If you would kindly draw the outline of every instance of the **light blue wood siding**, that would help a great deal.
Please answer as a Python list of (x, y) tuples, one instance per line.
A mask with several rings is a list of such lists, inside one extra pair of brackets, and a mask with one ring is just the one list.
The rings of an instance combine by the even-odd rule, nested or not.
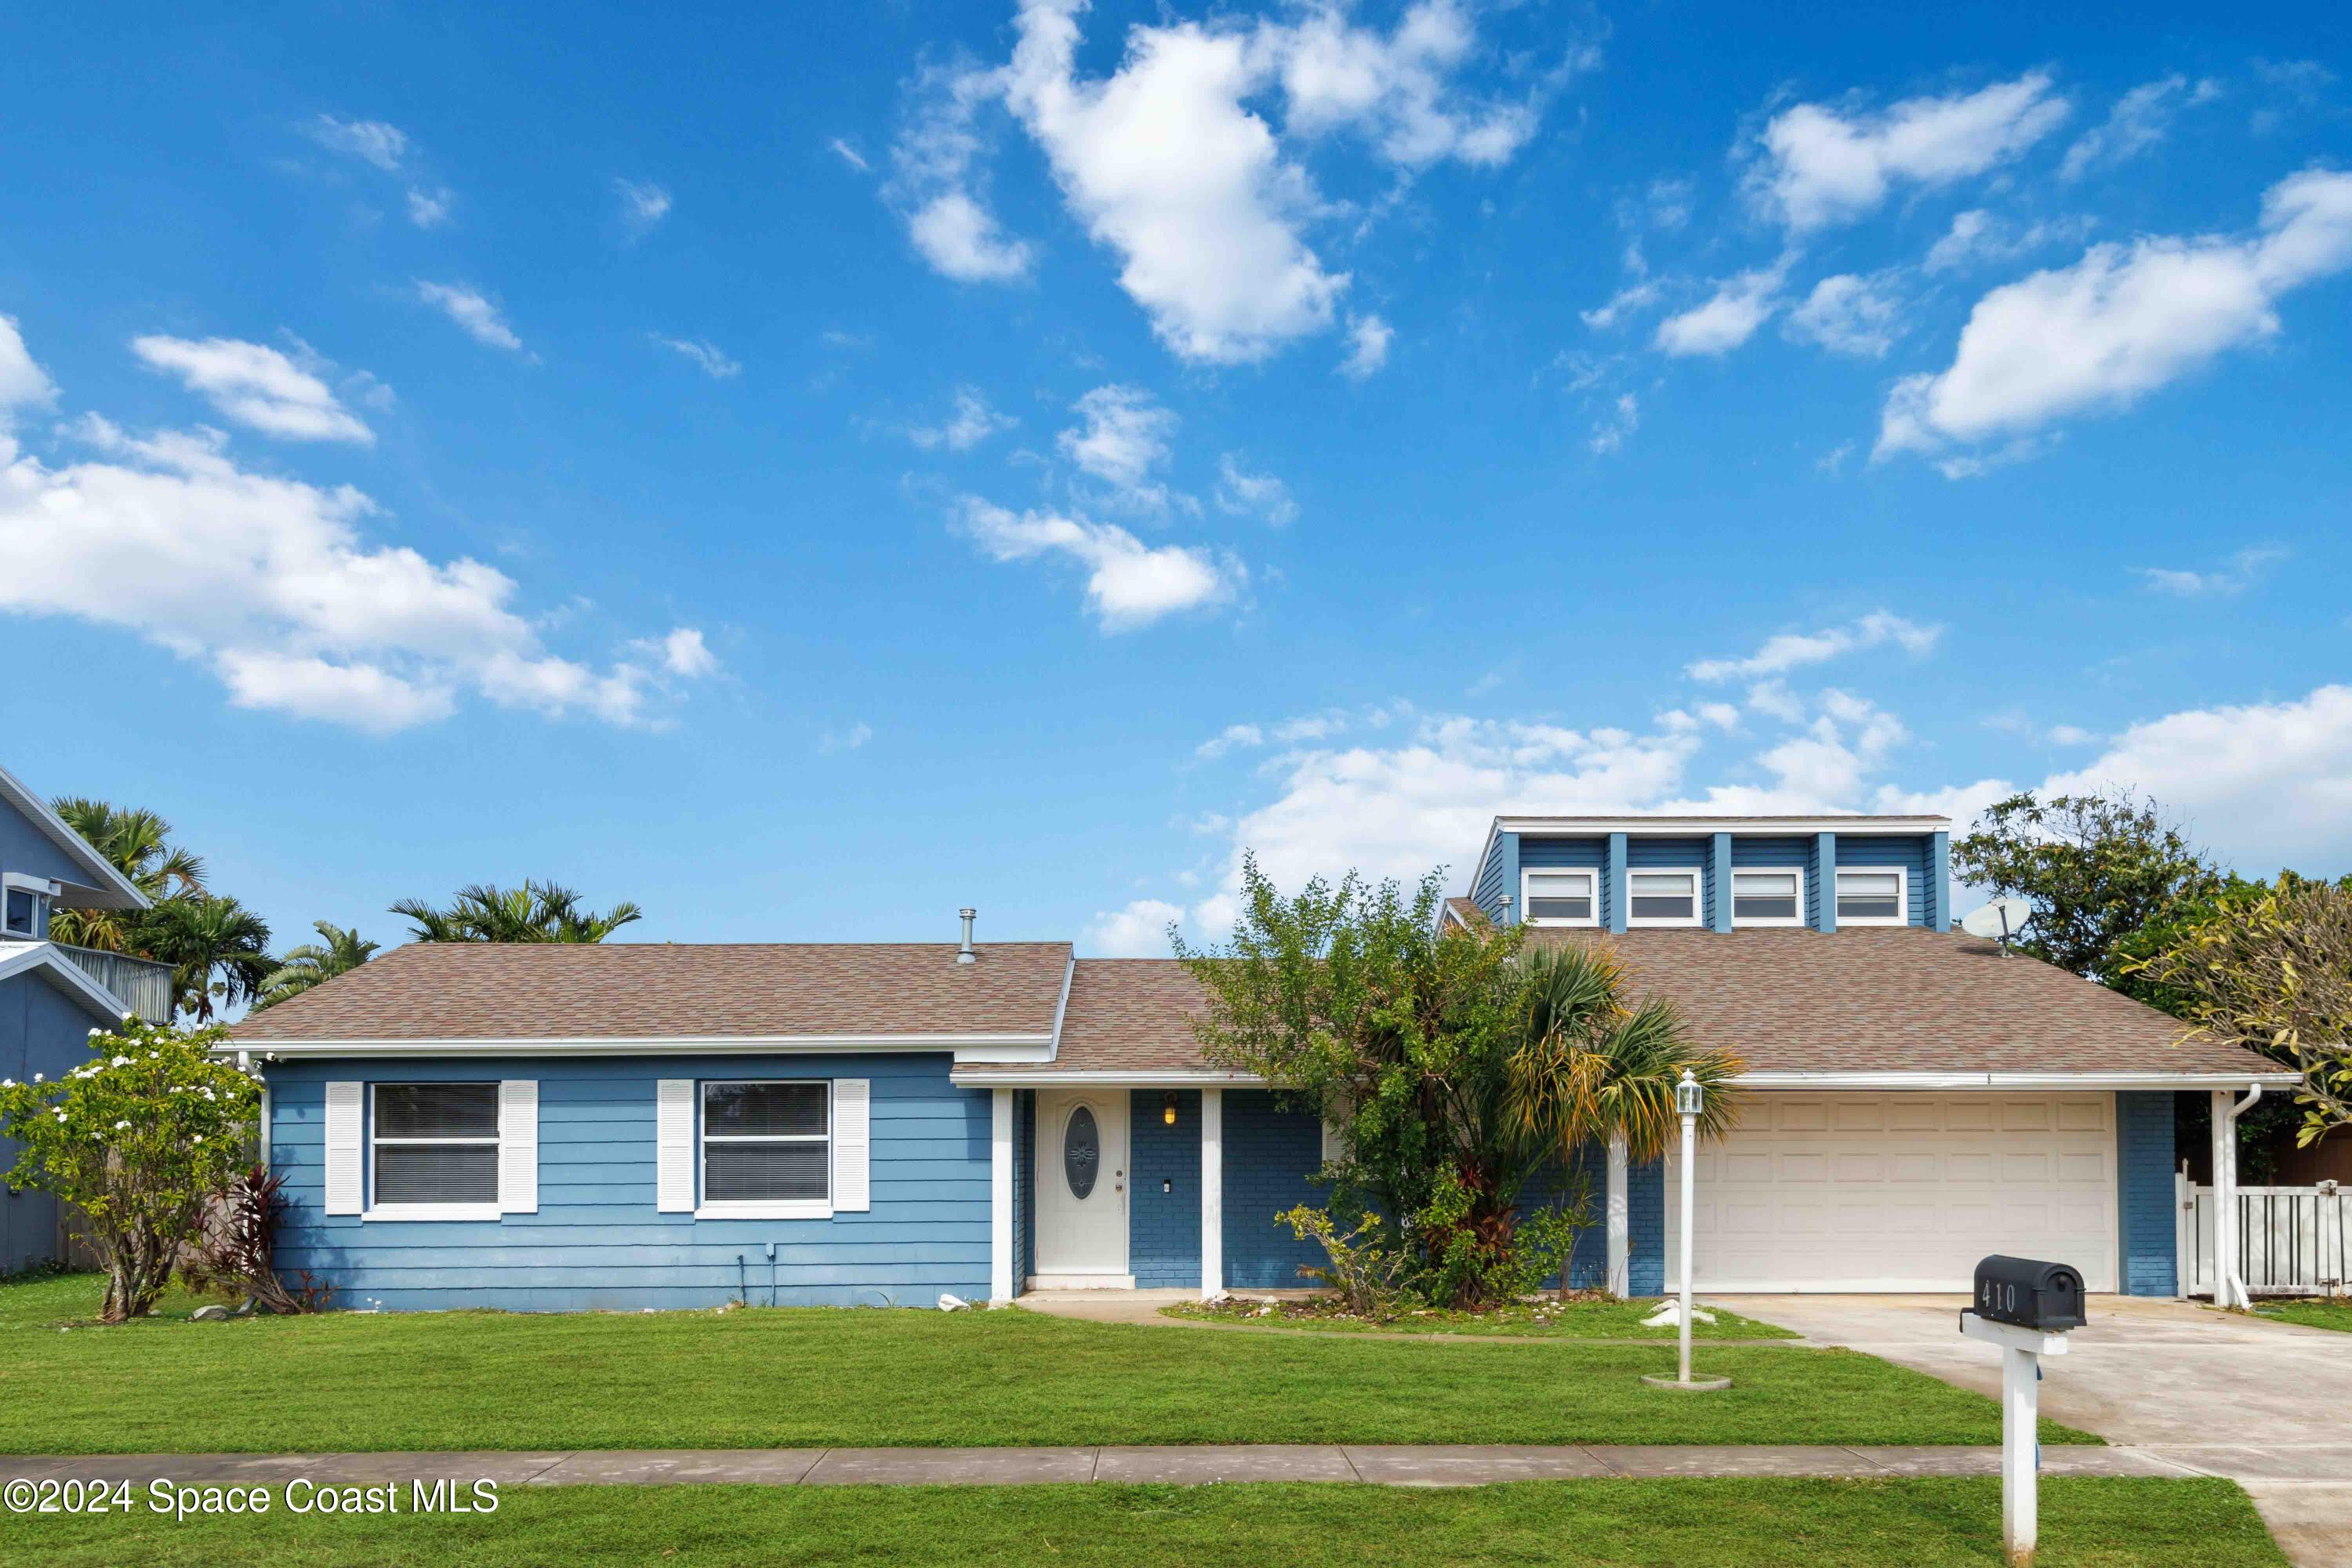
[(1514, 897), (1513, 918), (1517, 919), (1517, 859), (1520, 846), (1517, 834), (1497, 832), (1473, 884), (1472, 900), (1492, 921), (1501, 921), (1503, 910), (1502, 898), (1507, 893)]
[(74, 859), (29, 818), (12, 805), (0, 800), (0, 871), (16, 872), (54, 881), (88, 885), (95, 881), (95, 873)]
[[(306, 1270), (336, 1287), (336, 1308), (400, 1310), (461, 1308), (551, 1310), (714, 1306), (737, 1298), (791, 1305), (933, 1306), (941, 1291), (984, 1301), (990, 1282), (991, 1095), (950, 1085), (946, 1054), (808, 1057), (542, 1058), (273, 1063), (267, 1069), (272, 1091), (272, 1159), (291, 1205), (278, 1250), (282, 1271)], [(872, 1081), (871, 1211), (806, 1221), (708, 1220), (656, 1212), (656, 1082), (662, 1079), (864, 1078)], [(477, 1081), (531, 1078), (540, 1085), (539, 1212), (481, 1222), (378, 1222), (322, 1213), (324, 1084), (331, 1079), (372, 1082)], [(772, 1282), (764, 1244), (777, 1245)]]
[[(32, 972), (0, 980), (0, 1076), (28, 1083), (37, 1073), (52, 1081), (89, 1058), (89, 1030), (113, 1023), (77, 991), (65, 989), (42, 973)], [(58, 1201), (40, 1190), (14, 1193), (0, 1180), (0, 1276), (58, 1258)], [(0, 1137), (0, 1175), (15, 1166), (22, 1147), (16, 1141)]]

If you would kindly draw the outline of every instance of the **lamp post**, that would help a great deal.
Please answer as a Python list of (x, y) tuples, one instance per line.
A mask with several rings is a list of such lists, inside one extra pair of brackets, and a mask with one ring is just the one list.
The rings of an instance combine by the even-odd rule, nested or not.
[(1685, 1068), (1675, 1089), (1675, 1102), (1681, 1123), (1680, 1164), (1680, 1290), (1677, 1313), (1679, 1350), (1677, 1378), (1674, 1381), (1644, 1376), (1645, 1383), (1688, 1391), (1711, 1391), (1729, 1387), (1729, 1378), (1717, 1378), (1694, 1381), (1690, 1365), (1693, 1315), (1693, 1234), (1695, 1205), (1695, 1151), (1696, 1121), (1704, 1110), (1705, 1090), (1691, 1069)]

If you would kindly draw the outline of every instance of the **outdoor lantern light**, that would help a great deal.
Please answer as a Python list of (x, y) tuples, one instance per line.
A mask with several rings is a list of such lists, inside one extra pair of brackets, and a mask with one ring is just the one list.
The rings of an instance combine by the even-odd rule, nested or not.
[(1696, 1124), (1704, 1109), (1704, 1089), (1690, 1068), (1685, 1068), (1675, 1088), (1675, 1105), (1682, 1129), (1677, 1161), (1680, 1179), (1679, 1293), (1674, 1310), (1678, 1321), (1678, 1373), (1673, 1380), (1645, 1373), (1643, 1381), (1654, 1386), (1696, 1392), (1715, 1391), (1730, 1386), (1728, 1378), (1694, 1379), (1691, 1369), (1691, 1339), (1694, 1310), (1693, 1249), (1695, 1193)]
[(1164, 1125), (1174, 1126), (1178, 1119), (1178, 1104), (1177, 1096), (1173, 1089), (1166, 1092), (1163, 1098), (1162, 1118)]
[(1679, 1114), (1687, 1117), (1696, 1117), (1703, 1112), (1704, 1090), (1691, 1069), (1685, 1068), (1675, 1089), (1676, 1108)]

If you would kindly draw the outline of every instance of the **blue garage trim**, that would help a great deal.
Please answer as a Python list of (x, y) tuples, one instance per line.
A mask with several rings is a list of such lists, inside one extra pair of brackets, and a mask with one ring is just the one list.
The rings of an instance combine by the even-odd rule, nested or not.
[(1132, 1132), (1129, 1269), (1139, 1289), (1197, 1288), (1202, 1282), (1202, 1234), (1201, 1096), (1198, 1090), (1175, 1091), (1177, 1120), (1171, 1127), (1164, 1120), (1168, 1090), (1139, 1089), (1131, 1091), (1130, 1118)]
[(2119, 1222), (2118, 1289), (2126, 1295), (2168, 1297), (2178, 1293), (2175, 1175), (2176, 1159), (2174, 1096), (2171, 1091), (2118, 1091), (2116, 1096)]

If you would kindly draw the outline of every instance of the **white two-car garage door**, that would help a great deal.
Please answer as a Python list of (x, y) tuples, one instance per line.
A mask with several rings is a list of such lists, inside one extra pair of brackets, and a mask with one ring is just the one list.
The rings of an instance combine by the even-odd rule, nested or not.
[[(1993, 1253), (2049, 1258), (2079, 1267), (2095, 1292), (2116, 1289), (2116, 1169), (2112, 1093), (1822, 1093), (1763, 1090), (1745, 1094), (1741, 1126), (1720, 1143), (1702, 1143), (1696, 1165), (1693, 1277), (1699, 1291), (1968, 1291), (1978, 1259)], [(1679, 1289), (1679, 1173), (1669, 1154), (1665, 1190), (1667, 1289)]]

